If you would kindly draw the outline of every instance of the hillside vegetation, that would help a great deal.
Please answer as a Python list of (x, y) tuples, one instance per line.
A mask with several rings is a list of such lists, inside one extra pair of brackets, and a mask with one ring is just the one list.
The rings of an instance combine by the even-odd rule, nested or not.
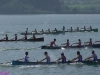
[(0, 14), (100, 14), (100, 0), (0, 0)]

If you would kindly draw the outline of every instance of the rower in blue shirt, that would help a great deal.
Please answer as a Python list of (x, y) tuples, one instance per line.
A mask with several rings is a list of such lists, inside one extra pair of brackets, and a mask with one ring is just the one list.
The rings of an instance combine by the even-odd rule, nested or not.
[(92, 58), (93, 58), (93, 61), (98, 61), (98, 58), (96, 54), (95, 55), (95, 51), (92, 51), (92, 55), (84, 60), (88, 60)]
[(24, 62), (29, 62), (28, 57), (29, 59), (28, 54), (28, 52), (25, 52), (25, 56), (26, 55), (24, 59)]
[(72, 62), (77, 59), (78, 59), (78, 62), (82, 62), (82, 56), (78, 50), (77, 52), (77, 57), (71, 60)]
[(59, 62), (57, 61), (62, 60), (62, 63), (66, 63), (66, 57), (63, 52), (62, 54), (61, 52), (61, 57), (56, 61)]
[(50, 63), (50, 55), (49, 57), (48, 52), (44, 52), (45, 58), (37, 62), (41, 62), (45, 60), (46, 60), (46, 63)]

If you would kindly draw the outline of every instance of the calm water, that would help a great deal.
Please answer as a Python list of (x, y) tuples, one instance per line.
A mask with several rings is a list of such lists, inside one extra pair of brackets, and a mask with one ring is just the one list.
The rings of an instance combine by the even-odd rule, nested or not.
[[(60, 50), (42, 50), (37, 47), (40, 47), (41, 45), (45, 45), (47, 44), (55, 38), (57, 39), (56, 44), (59, 45), (62, 43), (66, 42), (66, 39), (69, 39), (71, 44), (78, 41), (79, 37), (81, 39), (83, 44), (91, 38), (93, 39), (93, 42), (100, 40), (100, 19), (100, 15), (79, 15), (53, 15), (55, 14), (49, 15), (44, 15), (40, 14), (42, 15), (0, 15), (0, 39), (4, 38), (5, 36), (3, 35), (7, 34), (9, 35), (9, 39), (13, 38), (15, 33), (19, 34), (18, 35), (18, 38), (22, 38), (23, 36), (18, 33), (20, 33), (26, 30), (26, 28), (29, 28), (29, 31), (34, 31), (32, 30), (37, 29), (37, 31), (40, 31), (42, 29), (47, 30), (49, 27), (52, 31), (55, 27), (59, 30), (61, 30), (64, 25), (66, 29), (66, 30), (70, 28), (72, 26), (74, 30), (77, 26), (80, 28), (84, 27), (85, 25), (87, 28), (91, 25), (94, 28), (98, 28), (99, 30), (98, 32), (82, 32), (68, 33), (56, 35), (36, 35), (36, 37), (44, 37), (44, 42), (0, 42), (0, 63), (5, 63), (4, 65), (0, 65), (0, 73), (3, 72), (9, 72), (9, 75), (48, 75), (69, 75), (99, 75), (100, 71), (100, 66), (79, 65), (48, 65), (42, 66), (44, 65), (26, 66), (11, 66), (10, 64), (6, 64), (7, 62), (11, 62), (12, 60), (16, 60), (24, 57), (24, 54), (27, 50), (29, 53), (30, 61), (35, 61), (40, 60), (44, 58), (43, 52), (45, 51), (49, 51), (48, 52), (51, 57), (51, 61), (55, 61), (56, 59), (60, 57), (60, 53), (63, 52), (64, 52), (68, 60), (73, 58), (76, 57), (76, 52), (79, 51), (80, 51), (83, 56), (83, 59), (91, 55), (91, 51), (94, 50), (98, 56), (99, 59), (100, 57), (100, 50), (99, 48), (95, 49), (91, 48), (71, 49), (67, 49), (63, 50), (59, 49)], [(29, 34), (28, 38), (32, 37)]]

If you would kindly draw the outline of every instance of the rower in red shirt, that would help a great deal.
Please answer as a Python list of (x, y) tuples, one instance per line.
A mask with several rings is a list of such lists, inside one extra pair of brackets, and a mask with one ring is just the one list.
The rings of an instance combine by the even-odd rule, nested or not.
[(50, 41), (50, 46), (51, 48), (54, 44), (56, 47), (55, 41), (57, 40), (55, 39), (51, 42)]

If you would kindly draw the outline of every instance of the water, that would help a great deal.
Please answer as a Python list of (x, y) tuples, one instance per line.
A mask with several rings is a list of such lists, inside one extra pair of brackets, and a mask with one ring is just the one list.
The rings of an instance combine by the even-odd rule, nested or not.
[[(66, 14), (60, 15), (54, 15), (56, 14), (46, 15), (41, 14), (39, 15), (0, 15), (0, 39), (4, 38), (6, 33), (7, 35), (8, 33), (9, 39), (13, 38), (15, 33), (17, 33), (19, 39), (23, 37), (23, 35), (18, 34), (26, 30), (26, 28), (29, 28), (29, 31), (32, 31), (36, 29), (39, 31), (43, 29), (46, 30), (49, 28), (52, 30), (56, 27), (59, 30), (61, 30), (64, 25), (67, 31), (71, 26), (74, 29), (78, 27), (81, 28), (85, 26), (88, 27), (91, 25), (94, 28), (98, 28), (99, 30), (98, 32), (82, 32), (68, 33), (56, 35), (36, 35), (36, 37), (44, 37), (44, 42), (0, 42), (0, 63), (6, 63), (2, 65), (0, 65), (0, 73), (3, 72), (9, 72), (9, 75), (47, 75), (66, 75), (64, 74), (71, 75), (99, 75), (100, 71), (100, 67), (98, 64), (97, 66), (81, 65), (44, 65), (24, 66), (13, 66), (9, 63), (9, 65), (7, 62), (11, 62), (12, 60), (16, 60), (24, 57), (24, 54), (27, 50), (29, 53), (29, 60), (31, 61), (35, 61), (40, 60), (44, 58), (44, 54), (43, 56), (44, 51), (48, 51), (48, 52), (51, 57), (51, 61), (55, 61), (60, 57), (60, 53), (63, 52), (64, 52), (68, 60), (71, 59), (72, 59), (77, 56), (75, 52), (80, 51), (83, 56), (83, 59), (91, 55), (91, 51), (94, 50), (98, 56), (99, 59), (100, 57), (100, 52), (99, 48), (90, 48), (72, 49), (67, 49), (61, 50), (63, 49), (55, 50), (42, 50), (38, 48), (42, 45), (50, 44), (48, 43), (50, 42), (55, 38), (57, 39), (56, 43), (57, 45), (61, 45), (61, 43), (65, 43), (67, 39), (69, 39), (71, 44), (78, 41), (78, 39), (80, 39), (82, 40), (82, 44), (87, 41), (90, 39), (88, 38), (92, 38), (93, 42), (100, 40), (100, 35), (99, 37), (100, 32), (100, 15), (96, 14), (92, 15), (87, 14), (75, 15), (64, 15)], [(29, 38), (32, 36), (30, 35), (27, 37)]]

